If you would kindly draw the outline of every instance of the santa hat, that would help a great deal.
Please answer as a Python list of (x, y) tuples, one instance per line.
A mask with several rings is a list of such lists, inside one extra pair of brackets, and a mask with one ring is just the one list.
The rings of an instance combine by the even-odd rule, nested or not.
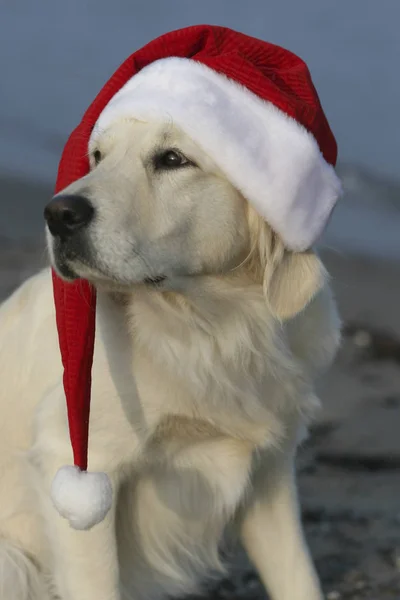
[[(98, 134), (119, 117), (132, 117), (140, 119), (171, 119), (211, 156), (220, 169), (281, 237), (288, 248), (298, 252), (309, 248), (322, 233), (342, 188), (333, 168), (337, 155), (336, 143), (323, 111), (306, 64), (298, 57), (285, 49), (225, 28), (212, 26), (195, 26), (168, 33), (151, 42), (130, 56), (104, 86), (67, 142), (59, 167), (56, 194), (89, 172), (88, 147)], [(112, 488), (106, 473), (87, 473), (90, 394), (95, 325), (95, 290), (86, 282), (65, 283), (53, 272), (54, 293), (58, 331), (64, 371), (64, 382), (74, 466), (62, 467), (57, 473), (52, 486), (52, 496), (56, 508), (76, 529), (88, 529), (104, 518), (112, 503)]]

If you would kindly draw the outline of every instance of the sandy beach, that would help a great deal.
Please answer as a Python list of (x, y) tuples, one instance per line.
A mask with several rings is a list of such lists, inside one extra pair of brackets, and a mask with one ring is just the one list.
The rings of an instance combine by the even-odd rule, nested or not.
[[(328, 600), (387, 600), (400, 598), (400, 409), (400, 263), (394, 260), (355, 255), (348, 252), (324, 250), (322, 256), (329, 270), (343, 321), (343, 343), (334, 366), (320, 384), (319, 390), (323, 408), (307, 442), (300, 452), (298, 465), (303, 516), (307, 535)], [(36, 207), (52, 194), (50, 188), (12, 180), (4, 180), (1, 188), (1, 200), (13, 198), (7, 205), (11, 207), (12, 233), (0, 226), (0, 299), (4, 298), (25, 279), (47, 262), (41, 230), (41, 212)], [(230, 576), (209, 593), (210, 599), (260, 599), (265, 597), (255, 574), (240, 552), (233, 560), (235, 566)], [(28, 195), (37, 199), (24, 215), (22, 223), (18, 199)], [(25, 210), (29, 203), (21, 202)]]

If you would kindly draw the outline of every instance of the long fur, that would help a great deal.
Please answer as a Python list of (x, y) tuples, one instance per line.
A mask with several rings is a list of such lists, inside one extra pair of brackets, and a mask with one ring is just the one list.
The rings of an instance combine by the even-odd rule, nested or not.
[[(85, 178), (69, 187), (67, 193), (88, 195), (98, 216), (71, 248), (62, 248), (49, 235), (49, 249), (53, 264), (63, 275), (63, 265), (98, 286), (97, 338), (94, 361), (89, 453), (89, 469), (109, 472), (116, 502), (106, 520), (88, 532), (75, 532), (56, 512), (49, 499), (50, 484), (58, 467), (71, 461), (66, 413), (49, 270), (43, 271), (26, 282), (0, 308), (1, 421), (0, 570), (0, 600), (146, 600), (197, 592), (204, 579), (224, 570), (220, 549), (230, 532), (240, 537), (274, 600), (321, 600), (321, 592), (300, 527), (293, 465), (295, 450), (318, 404), (313, 392), (314, 379), (332, 362), (339, 339), (339, 323), (323, 266), (313, 252), (292, 254), (197, 146), (170, 124), (124, 122), (103, 133), (100, 143), (104, 161)], [(150, 157), (163, 146), (178, 148), (198, 166), (163, 175), (152, 170)], [(142, 282), (161, 273), (167, 275), (165, 282), (153, 285)]]

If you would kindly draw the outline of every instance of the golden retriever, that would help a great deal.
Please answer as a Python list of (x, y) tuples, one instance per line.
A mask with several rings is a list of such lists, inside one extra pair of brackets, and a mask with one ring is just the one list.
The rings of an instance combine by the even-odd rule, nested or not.
[(299, 515), (294, 468), (295, 451), (318, 404), (313, 392), (314, 379), (331, 363), (339, 343), (339, 321), (323, 266), (314, 252), (290, 253), (265, 221), (261, 219), (203, 151), (171, 123), (125, 119), (100, 134), (90, 149), (91, 172), (58, 195), (90, 204), (88, 222), (62, 243), (46, 229), (52, 265), (65, 280), (80, 276), (92, 282), (98, 290), (97, 339), (94, 358), (90, 440), (91, 469), (107, 472), (113, 484), (114, 504), (106, 519), (89, 531), (76, 531), (58, 515), (50, 500), (50, 484), (58, 468), (72, 460), (49, 268), (23, 284), (0, 308), (1, 422), (0, 449), (0, 600), (154, 600), (197, 592), (205, 578), (225, 569), (219, 550), (229, 532), (236, 532), (273, 600), (321, 600), (322, 593), (303, 535)]

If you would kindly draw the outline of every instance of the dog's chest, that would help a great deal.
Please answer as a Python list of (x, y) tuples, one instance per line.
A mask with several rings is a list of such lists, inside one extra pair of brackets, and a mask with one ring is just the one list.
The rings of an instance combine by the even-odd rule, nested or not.
[[(249, 444), (222, 435), (210, 425), (202, 421), (169, 415), (161, 420), (146, 444), (130, 491), (126, 496), (126, 504), (133, 515), (133, 530), (131, 538), (135, 545), (131, 564), (142, 564), (147, 578), (159, 584), (160, 588), (173, 596), (180, 592), (180, 587), (195, 592), (195, 584), (207, 573), (220, 567), (219, 550), (226, 526), (231, 520), (245, 495), (249, 483), (252, 460), (252, 450)], [(141, 575), (136, 572), (133, 584), (136, 589), (141, 586)], [(127, 572), (132, 572), (131, 568), (127, 564)], [(166, 575), (173, 573), (173, 577)]]
[(219, 425), (218, 420), (208, 406), (200, 406), (188, 391), (170, 380), (164, 372), (152, 375), (142, 368), (137, 379), (137, 387), (145, 421), (146, 433), (142, 442), (138, 467), (148, 485), (161, 489), (167, 505), (173, 505), (178, 514), (182, 510), (189, 511), (195, 520), (201, 519), (201, 515), (208, 514), (211, 506), (216, 507), (225, 514), (231, 513), (236, 507), (246, 485), (248, 479), (254, 446), (252, 442), (225, 432)]

